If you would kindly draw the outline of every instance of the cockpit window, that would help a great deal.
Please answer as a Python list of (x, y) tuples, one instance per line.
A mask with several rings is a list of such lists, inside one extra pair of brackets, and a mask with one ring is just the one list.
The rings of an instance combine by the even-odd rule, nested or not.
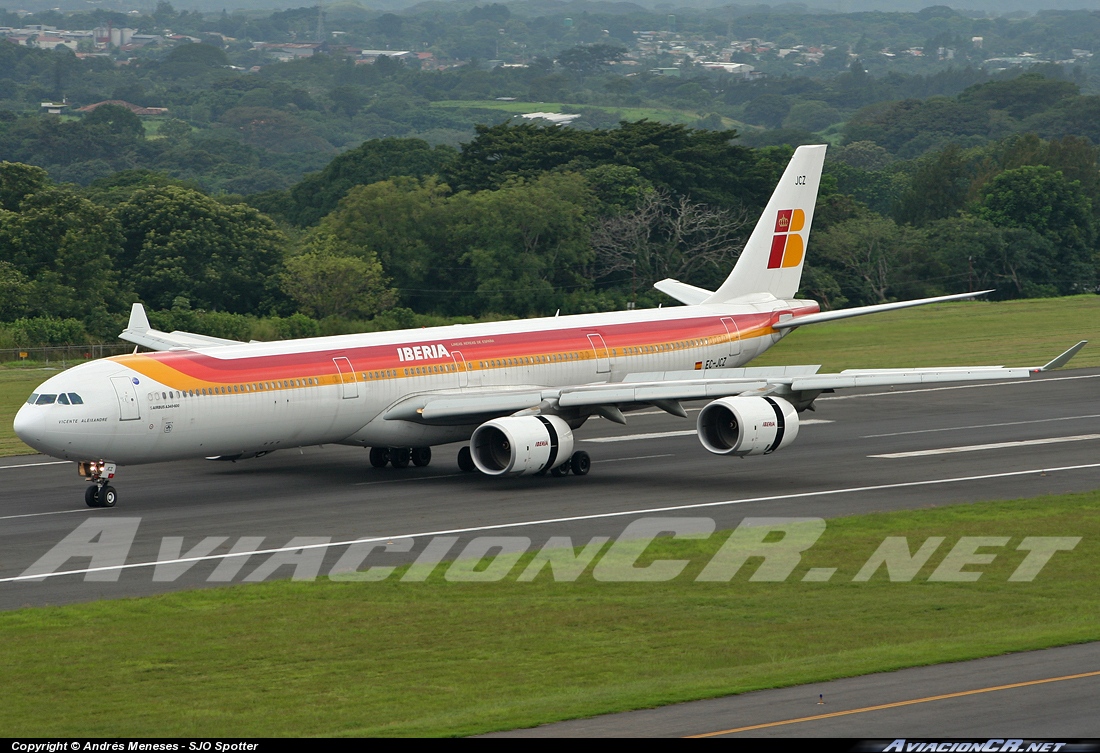
[(40, 394), (35, 404), (38, 405), (43, 405), (52, 404), (56, 402), (57, 396), (56, 394)]
[(83, 401), (81, 397), (76, 393), (67, 393), (71, 404), (76, 405), (83, 405)]
[(38, 397), (38, 393), (32, 393), (27, 400), (25, 404), (31, 405), (35, 404)]
[(58, 397), (58, 404), (68, 405), (71, 403), (65, 393), (61, 393)]

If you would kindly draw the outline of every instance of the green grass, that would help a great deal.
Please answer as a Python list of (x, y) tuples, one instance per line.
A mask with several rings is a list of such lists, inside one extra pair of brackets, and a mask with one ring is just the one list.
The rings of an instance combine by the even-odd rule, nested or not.
[[(0, 614), (0, 729), (13, 736), (449, 735), (474, 733), (760, 689), (1100, 639), (1100, 492), (1017, 501), (976, 504), (835, 519), (785, 583), (750, 582), (753, 562), (729, 583), (696, 583), (693, 578), (726, 537), (720, 533), (703, 542), (658, 539), (644, 559), (690, 559), (685, 574), (664, 583), (600, 583), (585, 572), (575, 583), (515, 582), (515, 572), (501, 583), (449, 583), (438, 573), (425, 583), (278, 582)], [(948, 539), (912, 583), (891, 583), (881, 571), (870, 582), (852, 583), (851, 578), (886, 536), (907, 536), (911, 550), (936, 534)], [(962, 534), (1012, 537), (990, 565), (970, 567), (984, 572), (978, 582), (928, 582), (927, 577)], [(1007, 579), (1024, 557), (1016, 548), (1024, 536), (1082, 536), (1075, 551), (1056, 553), (1034, 582), (1010, 583)], [(830, 583), (801, 583), (809, 567), (839, 567)]]
[[(536, 102), (501, 102), (486, 100), (448, 100), (432, 102), (432, 107), (493, 110), (517, 114), (533, 112), (550, 112), (575, 111), (579, 108), (584, 109), (598, 110), (609, 113), (618, 113), (623, 120), (634, 121), (645, 119), (676, 124), (690, 124), (707, 114), (693, 111), (659, 108), (635, 107), (622, 107), (581, 104)], [(754, 129), (730, 118), (723, 118), (723, 124), (729, 127)]]
[(13, 428), (14, 417), (19, 408), (38, 385), (57, 372), (57, 369), (0, 368), (0, 457), (5, 456), (25, 454), (33, 454), (35, 451), (20, 441), (15, 435)]
[(901, 367), (1003, 364), (1013, 366), (1042, 365), (1081, 339), (1091, 341), (1069, 364), (1069, 368), (1100, 367), (1100, 295), (1085, 295), (1076, 297), (995, 302), (970, 302), (929, 306), (807, 327), (796, 331), (755, 361), (752, 365), (821, 364), (823, 373), (849, 368), (896, 368)]

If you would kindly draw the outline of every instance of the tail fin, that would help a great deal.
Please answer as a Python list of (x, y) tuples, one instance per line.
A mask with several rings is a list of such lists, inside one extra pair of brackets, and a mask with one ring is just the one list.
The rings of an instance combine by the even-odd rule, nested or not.
[(702, 303), (707, 304), (723, 303), (756, 294), (768, 294), (781, 299), (793, 298), (798, 289), (803, 268), (806, 245), (814, 212), (826, 149), (826, 145), (798, 146), (792, 158), (730, 275), (720, 288)]

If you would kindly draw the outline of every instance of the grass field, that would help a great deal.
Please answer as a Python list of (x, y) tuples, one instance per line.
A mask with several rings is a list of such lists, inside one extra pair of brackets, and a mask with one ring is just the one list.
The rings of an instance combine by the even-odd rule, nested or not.
[[(431, 106), (442, 108), (454, 108), (501, 111), (506, 113), (519, 114), (534, 112), (575, 112), (579, 109), (599, 110), (607, 113), (618, 114), (621, 119), (629, 121), (647, 120), (678, 124), (689, 124), (708, 114), (684, 110), (636, 107), (619, 107), (584, 104), (556, 103), (504, 102), (477, 100), (449, 100), (432, 102)], [(759, 129), (730, 118), (723, 118), (723, 126), (750, 131)]]
[(21, 442), (14, 434), (13, 423), (15, 413), (37, 386), (57, 372), (57, 369), (0, 368), (0, 457), (9, 455), (30, 454), (34, 451)]
[[(401, 583), (395, 577), (375, 583), (282, 582), (186, 592), (156, 597), (0, 613), (0, 728), (9, 736), (459, 735), (760, 689), (1100, 639), (1100, 492), (1020, 501), (987, 503), (835, 519), (784, 583), (752, 582), (755, 560), (728, 583), (695, 583), (694, 578), (726, 538), (718, 533), (704, 541), (657, 539), (638, 562), (683, 558), (691, 562), (676, 579), (657, 583), (599, 583), (587, 571), (574, 583), (555, 583), (545, 571), (532, 582), (516, 582), (524, 561), (497, 583), (447, 583), (439, 570), (425, 583)], [(912, 552), (931, 535), (947, 538), (912, 582), (889, 582), (882, 569), (866, 583), (851, 580), (886, 536), (905, 536)], [(977, 582), (931, 582), (928, 577), (962, 536), (1009, 536), (1007, 546), (982, 550), (997, 555), (991, 564), (968, 567), (982, 573)], [(1025, 555), (1016, 548), (1025, 536), (1083, 537), (1074, 550), (1055, 554), (1033, 582), (1008, 581)], [(839, 568), (827, 584), (800, 581), (814, 567)]]
[[(996, 302), (970, 302), (929, 306), (809, 327), (794, 332), (752, 365), (821, 364), (823, 373), (858, 367), (873, 368), (1002, 364), (1014, 366), (1042, 365), (1080, 339), (1092, 342), (1069, 365), (1074, 368), (1100, 366), (1100, 296), (1089, 295), (1077, 297)], [(36, 385), (55, 372), (46, 370), (0, 369), (0, 456), (22, 454), (33, 452), (15, 437), (11, 424), (15, 413)]]
[(895, 368), (900, 367), (1003, 364), (1013, 366), (1042, 365), (1081, 339), (1091, 343), (1070, 362), (1070, 368), (1100, 366), (1100, 296), (1089, 295), (1064, 298), (1018, 300), (992, 303), (983, 301), (933, 305), (808, 327), (795, 331), (757, 360), (752, 365), (821, 364), (823, 373), (850, 368)]

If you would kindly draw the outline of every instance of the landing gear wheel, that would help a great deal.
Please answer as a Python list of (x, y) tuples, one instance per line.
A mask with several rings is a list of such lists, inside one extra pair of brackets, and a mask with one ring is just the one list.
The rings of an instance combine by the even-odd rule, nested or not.
[(414, 447), (412, 450), (412, 463), (418, 468), (422, 468), (432, 461), (432, 447)]
[(461, 471), (466, 472), (472, 472), (476, 470), (476, 466), (473, 461), (471, 451), (469, 446), (463, 446), (459, 451), (457, 459), (458, 465)]
[(390, 453), (390, 462), (394, 469), (402, 469), (407, 468), (410, 463), (412, 453), (411, 448), (391, 448)]
[(562, 477), (568, 475), (570, 471), (570, 464), (568, 461), (564, 463), (556, 466), (550, 470), (550, 474), (555, 477)]
[(98, 499), (99, 487), (94, 484), (90, 484), (86, 489), (84, 497), (85, 498), (85, 502), (88, 507), (95, 508), (100, 506)]
[(584, 451), (577, 451), (572, 456), (570, 460), (570, 466), (574, 475), (581, 476), (587, 475), (590, 469), (591, 461), (589, 454)]
[(112, 508), (117, 504), (117, 490), (113, 487), (108, 485), (100, 489), (98, 497), (99, 497), (99, 507)]
[(388, 448), (372, 447), (369, 453), (369, 460), (372, 467), (377, 468), (383, 468), (389, 463), (390, 457)]

